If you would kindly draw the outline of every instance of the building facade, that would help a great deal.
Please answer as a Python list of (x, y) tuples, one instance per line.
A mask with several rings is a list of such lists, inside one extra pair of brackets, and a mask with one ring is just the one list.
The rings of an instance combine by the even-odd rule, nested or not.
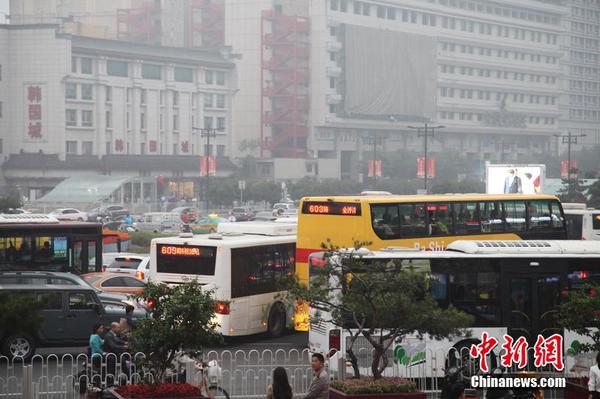
[[(232, 100), (237, 84), (235, 65), (226, 51), (174, 48), (68, 35), (59, 32), (56, 25), (0, 25), (0, 67), (2, 71), (0, 82), (0, 101), (3, 110), (0, 120), (0, 134), (4, 176), (7, 180), (26, 189), (30, 197), (37, 197), (58, 181), (75, 174), (88, 172), (86, 166), (69, 168), (69, 163), (77, 159), (88, 159), (96, 173), (123, 173), (146, 176), (189, 177), (200, 178), (200, 158), (207, 154), (217, 158), (225, 169), (233, 167), (228, 160), (232, 141), (231, 134)], [(32, 165), (49, 165), (37, 178), (25, 170), (19, 158), (25, 156)], [(211, 134), (210, 147), (206, 146), (206, 134)], [(31, 153), (40, 158), (37, 163)]]

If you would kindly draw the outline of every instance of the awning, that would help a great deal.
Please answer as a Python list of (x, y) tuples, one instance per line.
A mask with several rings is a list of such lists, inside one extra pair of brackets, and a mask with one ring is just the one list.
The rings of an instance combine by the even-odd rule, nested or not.
[(98, 175), (96, 176), (72, 177), (67, 179), (58, 184), (53, 190), (34, 202), (51, 203), (87, 203), (87, 204), (99, 202), (110, 196), (114, 192), (127, 182), (131, 181), (134, 177), (126, 176), (118, 176)]

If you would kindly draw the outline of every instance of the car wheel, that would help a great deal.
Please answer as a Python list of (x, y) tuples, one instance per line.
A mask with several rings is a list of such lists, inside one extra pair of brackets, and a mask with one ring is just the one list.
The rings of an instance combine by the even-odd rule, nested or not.
[(272, 308), (269, 314), (268, 322), (267, 326), (267, 330), (270, 336), (275, 338), (280, 336), (284, 333), (286, 326), (286, 315), (285, 311), (283, 307), (280, 303), (276, 303)]
[(3, 353), (11, 359), (16, 358), (21, 358), (25, 360), (29, 359), (34, 355), (36, 347), (35, 344), (35, 339), (30, 335), (26, 333), (17, 333), (9, 336), (4, 340), (2, 347)]

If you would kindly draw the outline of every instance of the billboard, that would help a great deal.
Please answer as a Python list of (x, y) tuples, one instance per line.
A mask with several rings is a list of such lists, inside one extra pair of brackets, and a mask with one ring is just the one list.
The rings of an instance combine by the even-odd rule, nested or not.
[(545, 165), (510, 165), (488, 164), (486, 167), (486, 193), (491, 194), (515, 193), (532, 194), (542, 193), (545, 176)]

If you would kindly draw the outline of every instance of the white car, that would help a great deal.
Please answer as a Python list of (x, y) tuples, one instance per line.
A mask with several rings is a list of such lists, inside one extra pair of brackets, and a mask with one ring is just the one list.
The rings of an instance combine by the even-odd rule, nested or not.
[(73, 208), (60, 208), (62, 209), (57, 209), (51, 212), (49, 215), (59, 220), (70, 221), (80, 221), (82, 222), (87, 220), (87, 213), (81, 211)]
[[(104, 269), (104, 271), (115, 273), (122, 273), (130, 275), (144, 282), (148, 282), (148, 280), (150, 269), (150, 255), (146, 254), (128, 254), (120, 254), (113, 259), (111, 263), (108, 263)], [(106, 264), (104, 260), (107, 254), (103, 254), (103, 262)]]

